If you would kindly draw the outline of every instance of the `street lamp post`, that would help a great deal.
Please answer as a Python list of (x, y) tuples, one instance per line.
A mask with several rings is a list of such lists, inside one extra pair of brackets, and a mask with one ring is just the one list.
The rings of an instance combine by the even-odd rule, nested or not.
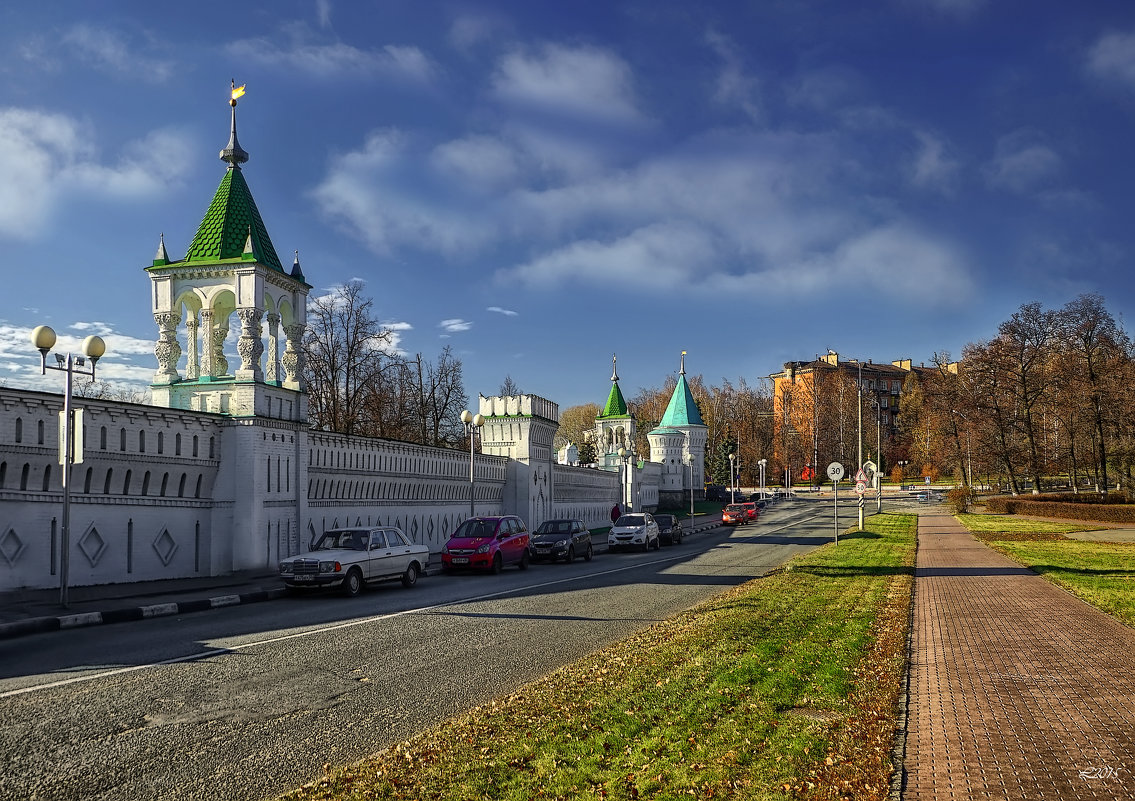
[(617, 452), (623, 463), (623, 469), (622, 492), (624, 511), (629, 510), (631, 506), (630, 499), (630, 462), (633, 454), (624, 447), (620, 447)]
[(765, 474), (767, 463), (767, 459), (763, 458), (758, 461), (760, 480), (760, 495), (763, 500), (765, 496), (765, 485), (766, 483)]
[(466, 433), (470, 441), (470, 466), (469, 471), (470, 493), (470, 518), (475, 515), (475, 488), (474, 465), (474, 445), (476, 436), (485, 422), (484, 416), (480, 413), (474, 414), (466, 409), (461, 414), (460, 418), (464, 424)]
[[(45, 375), (48, 368), (66, 373), (64, 407), (62, 413), (62, 435), (60, 445), (60, 461), (63, 466), (62, 477), (63, 500), (60, 559), (60, 605), (65, 608), (69, 606), (68, 590), (70, 529), (70, 489), (72, 468), (76, 458), (75, 443), (75, 412), (72, 406), (73, 374), (88, 375), (94, 382), (96, 363), (105, 353), (105, 344), (101, 337), (92, 335), (84, 339), (81, 348), (83, 356), (75, 356), (69, 352), (65, 355), (55, 353), (56, 365), (47, 365), (47, 356), (58, 340), (52, 328), (40, 325), (31, 332), (31, 341), (41, 355), (41, 374)], [(90, 359), (90, 370), (77, 369), (85, 365), (86, 359)]]
[(736, 457), (736, 454), (731, 452), (729, 455), (730, 467), (731, 502), (732, 503), (736, 502), (735, 496), (736, 492), (736, 482), (734, 473), (734, 469)]

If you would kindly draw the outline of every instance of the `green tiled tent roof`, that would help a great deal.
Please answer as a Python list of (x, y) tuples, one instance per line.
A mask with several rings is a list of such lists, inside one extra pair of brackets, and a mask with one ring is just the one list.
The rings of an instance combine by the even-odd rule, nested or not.
[(698, 425), (705, 425), (685, 378), (684, 374), (680, 374), (674, 391), (665, 412), (659, 425), (663, 427)]
[(600, 418), (629, 417), (628, 409), (617, 382), (612, 384), (607, 402), (598, 417)]
[(246, 243), (251, 236), (252, 256), (261, 264), (283, 272), (283, 268), (240, 168), (232, 168), (227, 170), (201, 223), (188, 250), (185, 261), (194, 262), (239, 259), (244, 256)]

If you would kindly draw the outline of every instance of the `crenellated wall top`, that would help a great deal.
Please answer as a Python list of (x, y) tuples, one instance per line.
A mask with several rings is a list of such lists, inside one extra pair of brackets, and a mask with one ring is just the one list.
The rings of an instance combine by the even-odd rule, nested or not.
[(557, 403), (539, 396), (528, 394), (523, 395), (479, 397), (479, 412), (487, 417), (514, 417), (519, 416), (538, 417), (557, 423), (559, 422), (559, 407)]

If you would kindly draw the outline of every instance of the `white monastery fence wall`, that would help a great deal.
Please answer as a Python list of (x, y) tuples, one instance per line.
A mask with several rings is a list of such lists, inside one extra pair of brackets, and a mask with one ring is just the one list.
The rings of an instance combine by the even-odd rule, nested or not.
[[(69, 585), (78, 586), (273, 569), (279, 558), (305, 550), (320, 531), (337, 525), (381, 523), (400, 526), (413, 539), (438, 552), (454, 528), (469, 515), (469, 452), (314, 431), (305, 424), (261, 417), (242, 417), (105, 400), (76, 398), (75, 406), (83, 410), (83, 461), (72, 472)], [(0, 590), (58, 587), (62, 505), (58, 418), (63, 405), (62, 395), (0, 387)], [(622, 499), (619, 473), (553, 464), (548, 431), (542, 431), (535, 448), (542, 458), (479, 454), (474, 457), (477, 514), (518, 513), (532, 529), (550, 517), (578, 517), (594, 527), (608, 525), (611, 506)], [(657, 489), (640, 486), (639, 499), (657, 497)], [(511, 452), (525, 443), (520, 435)]]

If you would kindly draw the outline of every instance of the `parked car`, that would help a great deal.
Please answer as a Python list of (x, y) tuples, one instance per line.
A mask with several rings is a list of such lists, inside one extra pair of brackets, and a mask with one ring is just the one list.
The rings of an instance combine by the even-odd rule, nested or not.
[(653, 516), (658, 526), (660, 541), (665, 544), (672, 545), (681, 544), (682, 539), (684, 534), (682, 522), (675, 516), (670, 514), (658, 514)]
[(743, 506), (749, 522), (755, 522), (759, 517), (759, 510), (756, 503), (757, 502), (749, 501), (738, 505)]
[(743, 507), (739, 504), (730, 504), (723, 509), (722, 516), (722, 523), (725, 525), (742, 525), (748, 522), (748, 516)]
[(724, 501), (729, 500), (729, 492), (726, 487), (719, 485), (707, 485), (705, 492), (705, 496), (707, 500), (718, 501)]
[(457, 529), (442, 549), (442, 568), (447, 572), (462, 569), (487, 570), (498, 574), (505, 565), (515, 564), (522, 570), (527, 569), (530, 558), (530, 535), (523, 520), (513, 515), (486, 517), (472, 517), (465, 520)]
[(310, 551), (281, 561), (279, 565), (279, 575), (287, 588), (339, 587), (345, 595), (356, 596), (364, 586), (399, 578), (405, 587), (413, 587), (429, 565), (430, 553), (427, 546), (414, 543), (397, 527), (357, 527), (330, 530), (323, 533)]
[(580, 554), (588, 562), (594, 557), (590, 531), (583, 521), (571, 519), (544, 520), (532, 534), (530, 546), (531, 557), (533, 561), (547, 560), (554, 561), (561, 559), (570, 563)]
[(610, 530), (608, 536), (608, 550), (616, 550), (622, 548), (638, 548), (646, 552), (652, 547), (656, 549), (660, 548), (659, 528), (653, 516), (647, 512), (621, 515)]

